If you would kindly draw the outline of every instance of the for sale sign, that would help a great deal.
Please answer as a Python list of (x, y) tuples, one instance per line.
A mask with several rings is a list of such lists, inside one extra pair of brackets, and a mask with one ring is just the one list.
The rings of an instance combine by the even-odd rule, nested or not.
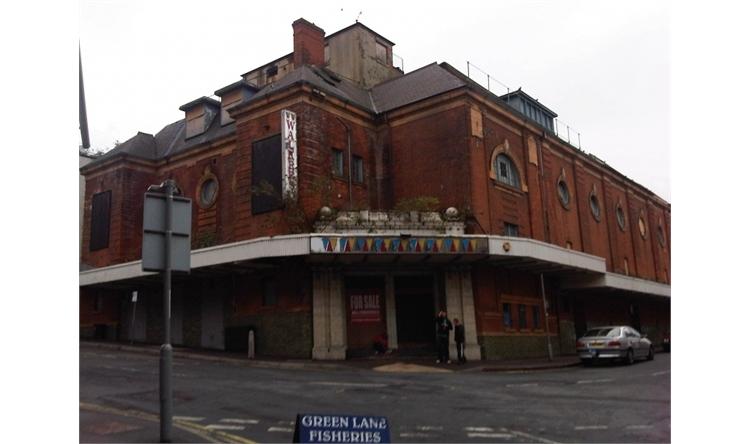
[(380, 293), (361, 293), (359, 294), (351, 294), (350, 297), (351, 323), (360, 323), (381, 322)]

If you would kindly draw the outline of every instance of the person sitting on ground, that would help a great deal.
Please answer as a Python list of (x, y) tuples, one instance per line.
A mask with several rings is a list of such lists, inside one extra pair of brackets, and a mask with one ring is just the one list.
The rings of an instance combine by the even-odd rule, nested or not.
[(388, 347), (388, 338), (387, 333), (384, 332), (377, 336), (373, 340), (373, 348), (376, 354), (386, 354)]

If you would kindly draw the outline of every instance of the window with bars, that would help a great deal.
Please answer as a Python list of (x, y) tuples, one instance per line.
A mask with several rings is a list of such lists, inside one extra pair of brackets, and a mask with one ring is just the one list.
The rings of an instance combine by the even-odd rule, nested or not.
[(518, 237), (519, 235), (519, 229), (518, 225), (506, 222), (504, 222), (504, 234), (505, 236), (509, 236)]
[(336, 149), (332, 149), (332, 172), (335, 176), (342, 177), (344, 176), (344, 164), (343, 151)]
[(100, 250), (108, 247), (110, 231), (111, 195), (111, 191), (100, 192), (92, 196), (91, 222), (90, 251)]
[(364, 183), (364, 168), (363, 159), (358, 156), (353, 156), (352, 163), (352, 173), (353, 177), (352, 178), (353, 182), (358, 183)]
[(515, 188), (519, 188), (520, 186), (519, 175), (511, 159), (506, 154), (498, 154), (495, 159), (495, 172), (496, 180), (507, 185), (509, 185)]
[(503, 303), (503, 323), (506, 328), (512, 328), (513, 325), (512, 320), (511, 308), (511, 304), (507, 303)]

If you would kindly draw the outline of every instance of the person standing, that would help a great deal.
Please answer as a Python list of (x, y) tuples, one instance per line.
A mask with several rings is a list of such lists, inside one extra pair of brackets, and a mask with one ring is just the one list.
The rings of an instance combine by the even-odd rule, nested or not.
[(454, 318), (453, 323), (455, 328), (454, 331), (454, 339), (456, 344), (458, 364), (466, 363), (465, 352), (465, 332), (463, 324), (459, 320), (458, 318)]
[(438, 315), (435, 321), (438, 351), (438, 358), (437, 363), (451, 363), (448, 350), (449, 338), (449, 334), (453, 327), (445, 311), (441, 310)]

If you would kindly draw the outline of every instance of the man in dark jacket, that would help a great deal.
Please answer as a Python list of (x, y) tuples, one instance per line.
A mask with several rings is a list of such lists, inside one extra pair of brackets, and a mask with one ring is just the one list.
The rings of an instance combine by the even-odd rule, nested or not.
[(438, 351), (438, 358), (437, 363), (451, 363), (448, 352), (449, 332), (454, 328), (447, 316), (446, 312), (441, 310), (438, 314), (438, 316), (435, 321)]
[(455, 328), (454, 333), (454, 337), (456, 345), (457, 353), (457, 357), (459, 364), (467, 362), (464, 354), (465, 348), (465, 332), (463, 324), (456, 318), (454, 318), (454, 324)]

